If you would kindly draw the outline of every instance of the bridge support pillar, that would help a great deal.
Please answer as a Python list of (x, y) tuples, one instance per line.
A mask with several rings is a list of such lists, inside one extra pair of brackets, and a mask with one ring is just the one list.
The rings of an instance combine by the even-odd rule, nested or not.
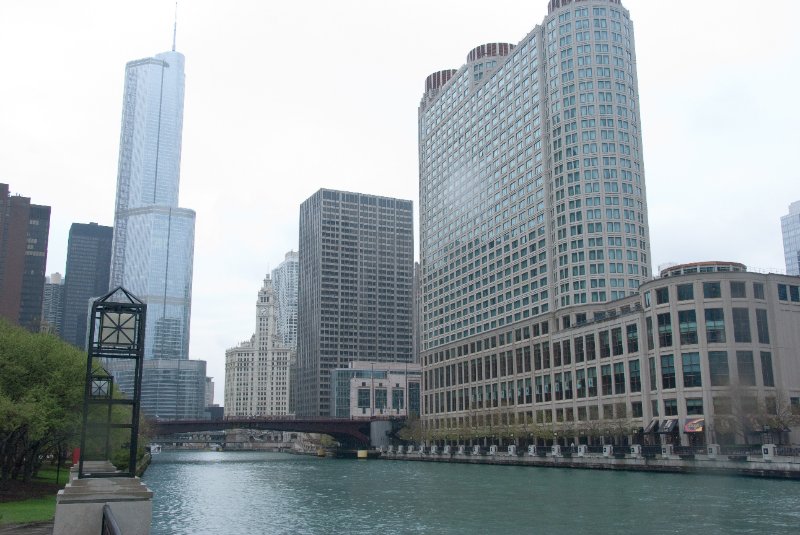
[(390, 441), (389, 437), (392, 431), (392, 421), (381, 420), (379, 421), (374, 421), (370, 422), (370, 444), (372, 448), (377, 448), (390, 445)]

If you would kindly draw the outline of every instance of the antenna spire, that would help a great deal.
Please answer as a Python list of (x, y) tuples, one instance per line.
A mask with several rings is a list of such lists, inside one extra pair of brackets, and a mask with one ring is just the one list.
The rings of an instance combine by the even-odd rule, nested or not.
[(176, 0), (175, 5), (175, 14), (174, 21), (173, 34), (173, 38), (172, 51), (174, 52), (176, 49), (176, 41), (177, 19), (177, 10), (178, 4)]

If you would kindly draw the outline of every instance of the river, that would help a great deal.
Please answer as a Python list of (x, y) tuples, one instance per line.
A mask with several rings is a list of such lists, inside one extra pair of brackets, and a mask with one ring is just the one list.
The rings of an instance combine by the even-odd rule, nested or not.
[(475, 534), (646, 533), (650, 534), (695, 533), (703, 535), (745, 533), (800, 533), (800, 483), (792, 481), (710, 476), (524, 467), (369, 460), (341, 460), (257, 452), (178, 452), (159, 453), (145, 474), (144, 481), (154, 493), (152, 534)]

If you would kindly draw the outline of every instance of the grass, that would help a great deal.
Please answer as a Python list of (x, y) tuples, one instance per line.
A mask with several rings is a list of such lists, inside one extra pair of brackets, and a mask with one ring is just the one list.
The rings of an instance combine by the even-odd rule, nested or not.
[[(29, 484), (25, 485), (25, 494), (44, 494), (37, 497), (27, 497), (18, 501), (0, 502), (0, 525), (9, 524), (19, 524), (48, 521), (54, 518), (56, 502), (56, 491), (55, 487), (57, 471), (56, 466), (43, 466), (36, 477)], [(62, 466), (58, 478), (58, 488), (64, 487), (69, 478), (69, 468)]]
[(18, 524), (48, 521), (54, 518), (56, 502), (56, 495), (39, 498), (35, 498), (16, 502), (0, 503), (0, 525), (7, 524)]

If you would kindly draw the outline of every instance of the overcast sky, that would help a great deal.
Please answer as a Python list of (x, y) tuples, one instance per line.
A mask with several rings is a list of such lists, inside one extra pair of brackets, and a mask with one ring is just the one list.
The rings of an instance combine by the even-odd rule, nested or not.
[[(323, 187), (418, 200), (417, 111), (425, 77), (433, 71), (462, 66), (470, 49), (487, 41), (519, 42), (546, 14), (547, 0), (402, 0), (295, 0), (290, 2), (185, 0), (179, 4), (177, 49), (186, 55), (186, 89), (181, 175), (180, 206), (197, 210), (190, 357), (208, 361), (208, 374), (216, 378), (216, 402), (222, 403), (225, 349), (249, 338), (255, 328), (255, 298), (265, 273), (280, 264), (286, 251), (298, 248), (298, 204)], [(800, 17), (800, 3), (795, 0), (622, 0), (634, 19), (653, 265), (711, 259), (740, 261), (757, 270), (784, 271), (779, 219), (800, 196), (800, 105), (800, 38), (795, 26)], [(0, 87), (0, 180), (38, 204), (52, 205), (47, 271), (64, 273), (69, 226), (74, 222), (113, 223), (125, 62), (153, 55), (171, 48), (174, 3), (169, 0), (110, 1), (2, 0), (0, 7), (0, 56), (4, 70)]]

